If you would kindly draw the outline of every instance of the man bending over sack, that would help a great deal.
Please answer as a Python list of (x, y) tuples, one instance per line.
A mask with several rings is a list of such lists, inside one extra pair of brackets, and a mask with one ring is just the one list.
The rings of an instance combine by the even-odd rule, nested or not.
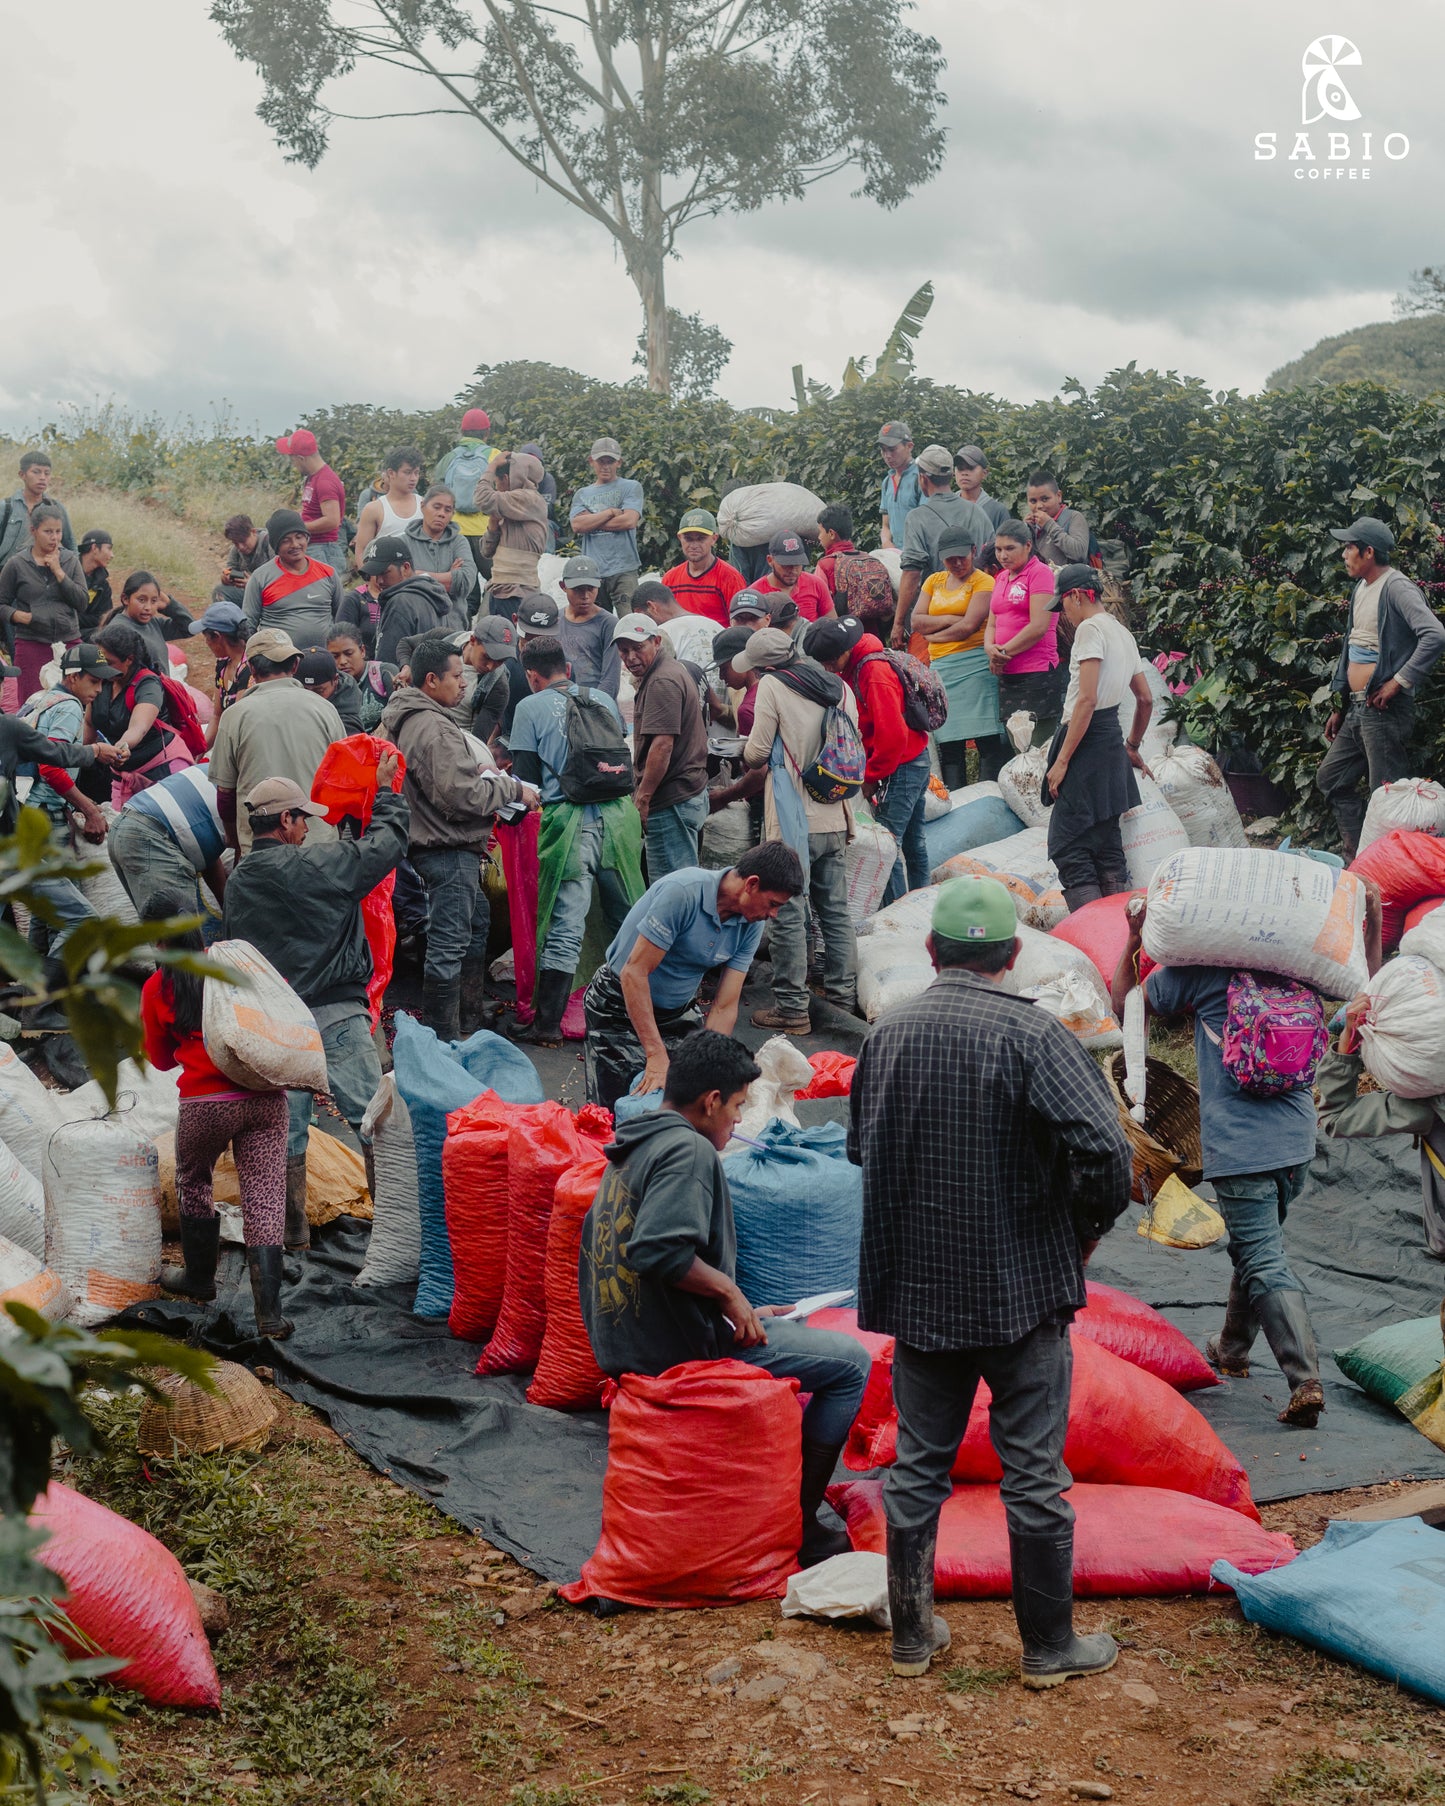
[(663, 1089), (669, 1065), (669, 1045), (699, 1026), (696, 1003), (703, 980), (714, 967), (725, 967), (705, 1026), (727, 1035), (735, 1024), (743, 984), (759, 944), (764, 925), (804, 889), (801, 866), (793, 850), (777, 840), (749, 850), (729, 871), (681, 868), (653, 884), (630, 910), (584, 994), (587, 1099), (610, 1108), (642, 1072), (641, 1092)]
[(823, 1526), (817, 1516), (866, 1386), (871, 1358), (857, 1339), (778, 1318), (795, 1300), (754, 1306), (736, 1284), (736, 1239), (730, 1194), (721, 1161), (751, 1082), (761, 1074), (747, 1047), (725, 1035), (701, 1029), (676, 1044), (667, 1068), (661, 1109), (622, 1123), (606, 1152), (608, 1165), (583, 1227), (579, 1269), (581, 1307), (595, 1358), (604, 1373), (658, 1375), (681, 1362), (732, 1358), (796, 1381), (810, 1397), (802, 1419), (802, 1538), (798, 1563), (805, 1568), (851, 1548), (845, 1532)]
[[(928, 948), (938, 976), (921, 996), (888, 1010), (862, 1045), (850, 1098), (849, 1157), (863, 1168), (863, 1214), (859, 1290), (859, 1326), (896, 1337), (892, 1374), (898, 1419), (897, 1456), (884, 1485), (893, 1670), (919, 1677), (949, 1641), (948, 1626), (932, 1612), (937, 1525), (980, 1379), (991, 1389), (990, 1436), (1001, 1463), (1024, 1685), (1039, 1689), (1112, 1667), (1118, 1652), (1111, 1637), (1073, 1635), (1073, 1509), (1061, 1495), (1072, 1483), (1063, 1459), (1073, 1374), (1069, 1323), (1086, 1302), (1083, 1263), (1129, 1201), (1130, 1155), (1116, 1108), (1093, 1057), (1063, 1025), (1031, 1002), (999, 988), (1020, 952), (1013, 898), (995, 878), (959, 878), (937, 889)], [(967, 1100), (966, 1106), (937, 1111), (939, 1100)]]

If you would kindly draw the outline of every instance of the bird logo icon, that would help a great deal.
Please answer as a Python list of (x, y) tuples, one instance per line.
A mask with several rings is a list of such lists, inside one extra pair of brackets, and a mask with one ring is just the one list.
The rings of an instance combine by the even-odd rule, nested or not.
[(1301, 106), (1303, 124), (1311, 125), (1327, 117), (1346, 122), (1360, 119), (1361, 113), (1339, 72), (1341, 66), (1359, 66), (1362, 62), (1361, 54), (1353, 41), (1337, 34), (1330, 34), (1311, 41), (1302, 58), (1303, 84)]

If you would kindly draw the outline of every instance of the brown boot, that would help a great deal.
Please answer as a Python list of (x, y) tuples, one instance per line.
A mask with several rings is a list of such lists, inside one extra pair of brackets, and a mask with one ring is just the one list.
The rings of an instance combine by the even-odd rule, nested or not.
[(298, 1157), (288, 1157), (286, 1164), (286, 1198), (284, 1244), (286, 1251), (301, 1251), (310, 1248), (310, 1237), (306, 1206), (307, 1186), (307, 1160), (304, 1154)]

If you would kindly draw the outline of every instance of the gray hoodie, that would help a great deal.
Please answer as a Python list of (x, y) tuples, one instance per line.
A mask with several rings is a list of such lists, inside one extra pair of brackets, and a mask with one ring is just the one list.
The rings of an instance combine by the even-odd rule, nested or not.
[(579, 1260), (580, 1301), (598, 1367), (616, 1377), (627, 1371), (655, 1376), (684, 1361), (727, 1357), (733, 1351), (733, 1336), (718, 1302), (679, 1289), (678, 1284), (697, 1258), (735, 1278), (736, 1241), (731, 1201), (721, 1162), (712, 1145), (675, 1111), (664, 1108), (621, 1124), (606, 1151), (608, 1164), (594, 1202), (584, 1222)]

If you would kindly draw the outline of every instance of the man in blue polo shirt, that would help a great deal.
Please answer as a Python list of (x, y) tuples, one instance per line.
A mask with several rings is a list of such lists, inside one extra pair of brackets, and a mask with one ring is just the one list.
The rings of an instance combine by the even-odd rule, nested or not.
[[(632, 908), (585, 993), (587, 1099), (611, 1107), (642, 1071), (641, 1091), (661, 1090), (669, 1068), (668, 1046), (701, 1025), (726, 1036), (735, 1025), (744, 980), (760, 943), (763, 925), (805, 889), (798, 857), (783, 842), (773, 840), (750, 850), (731, 868), (721, 872), (694, 867), (680, 868), (652, 885)], [(725, 969), (704, 1024), (695, 1003), (705, 976), (717, 966)]]
[(910, 427), (902, 421), (890, 421), (881, 428), (879, 435), (880, 450), (887, 469), (881, 485), (881, 542), (884, 547), (903, 548), (908, 513), (924, 500), (913, 455), (913, 441)]

